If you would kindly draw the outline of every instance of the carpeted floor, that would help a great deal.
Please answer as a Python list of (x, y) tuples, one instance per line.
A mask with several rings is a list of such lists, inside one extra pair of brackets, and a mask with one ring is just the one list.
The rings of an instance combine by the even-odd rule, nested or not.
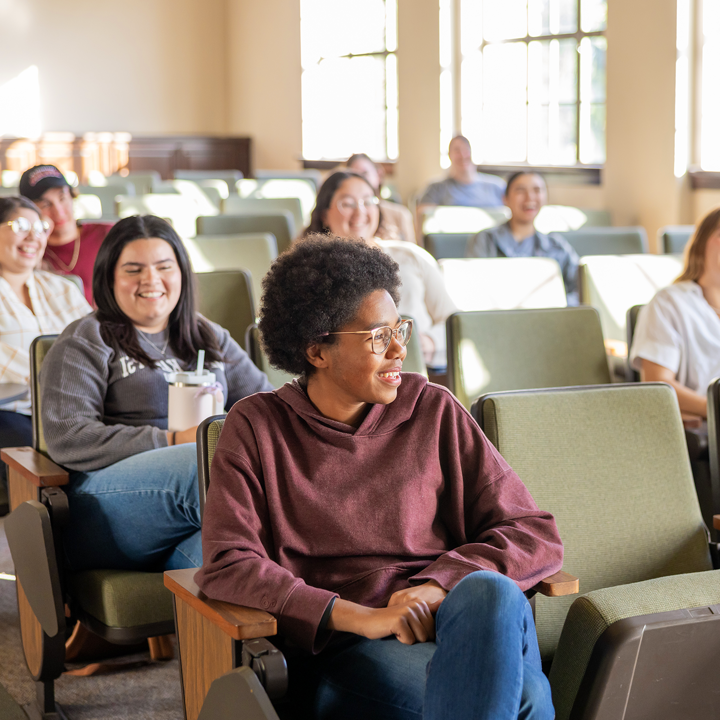
[[(148, 654), (135, 657), (141, 665), (132, 669), (122, 669), (112, 673), (89, 678), (62, 676), (56, 683), (56, 698), (70, 720), (109, 720), (131, 718), (138, 720), (181, 720), (183, 716), (178, 665), (177, 659), (162, 663), (150, 663)], [(21, 705), (28, 703), (34, 695), (34, 685), (27, 671), (22, 652), (17, 614), (16, 592), (14, 582), (0, 578), (0, 682)], [(13, 574), (13, 568), (5, 537), (3, 521), (0, 517), (0, 573)]]

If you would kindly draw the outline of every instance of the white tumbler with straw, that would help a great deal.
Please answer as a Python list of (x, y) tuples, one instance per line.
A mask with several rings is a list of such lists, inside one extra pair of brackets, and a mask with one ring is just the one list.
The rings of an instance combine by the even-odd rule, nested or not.
[(186, 372), (166, 373), (165, 377), (169, 384), (168, 409), (168, 431), (177, 432), (196, 426), (206, 418), (224, 412), (224, 400), (222, 388), (216, 381), (215, 374), (203, 368), (205, 351), (199, 350), (196, 372)]

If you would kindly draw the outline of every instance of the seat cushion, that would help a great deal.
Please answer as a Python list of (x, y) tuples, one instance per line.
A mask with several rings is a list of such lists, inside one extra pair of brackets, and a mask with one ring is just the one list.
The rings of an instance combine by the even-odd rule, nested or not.
[(720, 569), (665, 577), (620, 586), (596, 590), (576, 599), (569, 611), (564, 625), (550, 673), (550, 677), (557, 720), (568, 718), (595, 645), (605, 630), (614, 623), (627, 618), (688, 608), (704, 607), (720, 603)]
[(72, 595), (84, 611), (109, 627), (128, 628), (173, 620), (172, 594), (163, 585), (163, 573), (153, 573), (118, 570), (95, 570), (71, 574), (68, 578)]

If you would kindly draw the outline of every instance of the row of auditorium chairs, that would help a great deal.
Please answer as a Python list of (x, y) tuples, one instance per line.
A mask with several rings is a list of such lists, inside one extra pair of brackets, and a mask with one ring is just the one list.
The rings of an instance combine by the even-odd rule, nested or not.
[[(579, 577), (582, 596), (575, 599), (576, 588), (535, 595), (536, 622), (542, 660), (548, 670), (558, 720), (665, 717), (669, 720), (715, 716), (720, 683), (713, 665), (720, 642), (718, 546), (708, 543), (688, 467), (681, 422), (674, 392), (664, 384), (636, 386), (601, 386), (486, 394), (471, 409), (490, 440), (522, 478), (540, 506), (554, 513), (565, 546), (564, 569)], [(283, 709), (282, 697), (288, 684), (287, 669), (279, 650), (266, 639), (277, 632), (275, 617), (263, 612), (209, 600), (200, 593), (193, 580), (194, 570), (165, 572), (165, 585), (173, 592), (179, 641), (189, 655), (181, 665), (186, 718), (224, 720), (241, 708), (248, 717), (275, 720)], [(205, 495), (209, 482), (209, 467), (224, 421), (210, 418), (198, 432), (200, 494)], [(203, 657), (225, 658), (198, 680)], [(240, 642), (247, 653), (230, 652)], [(200, 622), (207, 630), (200, 636), (196, 629)]]
[[(546, 258), (506, 258), (484, 259), (441, 259), (440, 265), (447, 290), (459, 310), (470, 311), (562, 307), (566, 305), (565, 289), (559, 267), (554, 260)], [(669, 285), (681, 270), (682, 262), (677, 255), (585, 256), (580, 262), (580, 302), (598, 309), (604, 338), (623, 343), (626, 339), (626, 313), (630, 307), (647, 303), (659, 289)], [(244, 268), (250, 272), (255, 306), (259, 306), (261, 295), (261, 281), (280, 251), (290, 243), (286, 222), (273, 216), (248, 216), (216, 216), (200, 218), (198, 224), (199, 234), (185, 241), (194, 269), (201, 272)], [(278, 238), (284, 243), (281, 247)]]
[[(554, 513), (565, 545), (565, 570), (579, 578), (582, 596), (577, 599), (558, 588), (559, 598), (536, 598), (538, 638), (544, 662), (549, 666), (557, 717), (587, 720), (602, 717), (640, 717), (707, 717), (719, 684), (714, 665), (720, 634), (716, 609), (720, 603), (716, 545), (708, 545), (689, 470), (675, 393), (665, 385), (615, 386), (600, 383), (587, 387), (485, 394), (471, 409), (491, 441), (523, 479), (540, 506)], [(94, 630), (125, 639), (144, 637), (172, 625), (174, 611), (161, 574), (98, 570), (61, 576), (55, 563), (57, 535), (61, 532), (63, 470), (39, 455), (34, 464), (44, 472), (35, 485), (19, 472), (18, 452), (4, 451), (11, 466), (12, 513), (5, 524), (17, 574), (24, 648), (43, 700), (52, 699), (52, 668), (62, 670), (62, 659), (64, 634), (64, 602), (71, 601), (74, 614)], [(276, 633), (275, 619), (264, 612), (211, 601), (200, 594), (189, 570), (166, 573), (164, 582), (173, 592), (186, 718), (225, 720), (228, 710), (245, 711), (254, 698), (259, 718), (277, 718), (265, 692), (278, 700), (287, 682), (282, 656), (265, 638)], [(243, 672), (250, 691), (221, 710), (207, 694), (214, 680), (242, 664), (258, 678)], [(203, 497), (209, 480), (207, 473), (223, 422), (211, 418), (198, 432), (200, 490)], [(37, 379), (39, 341), (33, 351), (33, 384)], [(233, 688), (216, 686), (214, 695), (233, 692)], [(129, 623), (120, 627), (107, 627), (105, 620)], [(35, 504), (16, 501), (29, 495), (38, 499)], [(568, 309), (560, 311), (569, 317), (578, 312)]]

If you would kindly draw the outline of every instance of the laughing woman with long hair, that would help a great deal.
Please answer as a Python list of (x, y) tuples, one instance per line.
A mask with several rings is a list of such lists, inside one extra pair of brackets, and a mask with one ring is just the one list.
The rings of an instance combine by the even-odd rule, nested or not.
[(192, 567), (202, 563), (195, 440), (195, 426), (180, 432), (168, 432), (168, 384), (165, 373), (191, 369), (201, 348), (223, 391), (226, 407), (252, 393), (273, 388), (226, 330), (197, 314), (194, 278), (182, 241), (167, 222), (152, 215), (122, 219), (110, 231), (99, 251), (93, 274), (93, 291), (98, 311), (68, 326), (49, 351), (41, 375), (43, 425), (50, 456), (71, 470), (68, 491), (71, 520), (65, 533), (66, 558), (73, 569), (107, 568), (153, 570)]

